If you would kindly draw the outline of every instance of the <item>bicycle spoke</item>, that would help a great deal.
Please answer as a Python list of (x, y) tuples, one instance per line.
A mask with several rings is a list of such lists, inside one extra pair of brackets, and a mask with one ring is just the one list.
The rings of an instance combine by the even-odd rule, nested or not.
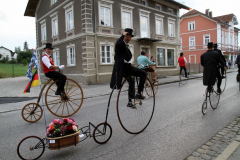
[(49, 89), (52, 90), (54, 92), (56, 92), (56, 90), (54, 90), (51, 88)]
[(63, 115), (64, 108), (65, 106), (65, 101), (63, 104), (62, 115)]
[(71, 104), (68, 102), (68, 103), (74, 111), (75, 113), (75, 111)]
[(69, 111), (67, 103), (66, 102), (66, 106), (68, 113), (69, 116)]
[(60, 100), (59, 102), (54, 105), (54, 106), (49, 109), (51, 109), (57, 105), (58, 103), (62, 103), (61, 102)]
[(74, 101), (68, 100), (70, 101), (76, 105), (78, 106), (79, 105), (73, 102)]
[(67, 95), (73, 87), (74, 86), (74, 82), (70, 88), (72, 88), (68, 90)]
[(62, 101), (56, 112), (54, 113), (57, 113), (62, 104)]
[(69, 99), (76, 100), (82, 100), (82, 98), (78, 99), (73, 98), (69, 98)]
[(77, 90), (79, 89), (77, 88), (72, 92), (68, 94), (70, 95), (76, 91)]
[(47, 102), (50, 103), (59, 99), (55, 99)]

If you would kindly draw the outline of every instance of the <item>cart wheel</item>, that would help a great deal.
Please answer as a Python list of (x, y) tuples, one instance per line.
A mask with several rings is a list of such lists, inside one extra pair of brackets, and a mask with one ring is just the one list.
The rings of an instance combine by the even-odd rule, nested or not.
[(32, 123), (36, 122), (41, 119), (43, 112), (42, 108), (39, 104), (35, 103), (30, 103), (26, 105), (25, 105), (22, 110), (22, 116), (25, 121)]
[(103, 123), (98, 124), (95, 128), (93, 132), (93, 138), (95, 142), (99, 144), (103, 144), (105, 143), (111, 138), (112, 134), (112, 127), (107, 123), (103, 122)]
[(44, 143), (42, 139), (36, 136), (28, 136), (21, 140), (19, 144), (18, 143), (17, 152), (19, 157), (24, 160), (28, 159), (29, 160), (37, 159), (41, 157), (45, 149), (45, 147)]
[(64, 87), (65, 95), (63, 96), (64, 95), (58, 96), (60, 95), (55, 95), (55, 91), (57, 90), (57, 85), (55, 84), (59, 82), (57, 81), (53, 82), (48, 88), (46, 92), (45, 99), (46, 105), (50, 112), (54, 115), (60, 117), (68, 117), (76, 113), (80, 108), (83, 102), (83, 92), (81, 87), (78, 83), (73, 80), (69, 79), (67, 79)]

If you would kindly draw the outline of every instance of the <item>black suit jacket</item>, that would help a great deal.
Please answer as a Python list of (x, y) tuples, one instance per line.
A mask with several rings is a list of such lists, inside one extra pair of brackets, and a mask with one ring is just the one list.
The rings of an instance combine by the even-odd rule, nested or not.
[(219, 53), (215, 51), (211, 50), (208, 50), (208, 51), (202, 54), (201, 57), (201, 64), (204, 68), (203, 75), (203, 85), (214, 85), (216, 80), (218, 67), (217, 67), (219, 63), (223, 66), (224, 66), (224, 62), (223, 61), (220, 57)]
[[(117, 88), (118, 90), (121, 86), (123, 75), (123, 74), (126, 69), (126, 65), (124, 65), (124, 60), (129, 61), (130, 61), (132, 57), (132, 53), (131, 52), (128, 48), (125, 42), (123, 41), (125, 36), (123, 34), (117, 41), (115, 45), (115, 53), (114, 58), (115, 62), (113, 68), (111, 80), (110, 85), (111, 88), (114, 88), (115, 84), (117, 84)], [(130, 63), (129, 65), (131, 65)]]
[(220, 54), (220, 58), (224, 61), (224, 66), (226, 66), (226, 60), (221, 51), (222, 50), (216, 49), (212, 49), (215, 51), (216, 51)]

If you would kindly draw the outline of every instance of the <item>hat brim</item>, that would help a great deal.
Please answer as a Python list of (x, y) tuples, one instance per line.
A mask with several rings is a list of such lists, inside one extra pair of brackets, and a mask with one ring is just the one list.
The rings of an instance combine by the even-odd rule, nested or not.
[(46, 47), (45, 46), (44, 50), (47, 48), (52, 49), (54, 48)]

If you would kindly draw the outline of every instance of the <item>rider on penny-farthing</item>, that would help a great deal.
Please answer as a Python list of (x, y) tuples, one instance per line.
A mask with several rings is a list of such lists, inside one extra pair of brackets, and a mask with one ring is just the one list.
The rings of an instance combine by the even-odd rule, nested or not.
[(127, 105), (127, 107), (134, 107), (133, 102), (132, 104), (132, 99), (145, 99), (145, 96), (142, 95), (145, 79), (146, 81), (146, 72), (138, 68), (131, 65), (132, 54), (129, 48), (129, 47), (128, 43), (132, 40), (131, 39), (134, 35), (132, 34), (133, 30), (129, 28), (126, 28), (122, 35), (117, 41), (115, 45), (115, 55), (114, 57), (115, 63), (113, 68), (110, 86), (113, 89), (115, 87), (118, 89), (120, 89), (122, 81), (122, 78), (125, 77), (125, 78), (130, 75), (140, 77), (140, 82), (138, 86), (138, 91), (136, 95), (132, 95), (135, 94), (135, 90), (134, 85), (131, 85), (134, 80), (133, 78), (128, 79), (129, 86), (128, 97), (129, 101)]

